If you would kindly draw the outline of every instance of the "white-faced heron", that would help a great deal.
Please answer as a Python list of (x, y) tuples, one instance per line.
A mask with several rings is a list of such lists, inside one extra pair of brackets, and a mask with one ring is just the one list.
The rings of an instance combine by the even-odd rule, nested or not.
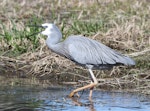
[(46, 29), (40, 33), (46, 36), (47, 36), (46, 43), (49, 48), (54, 52), (69, 59), (82, 66), (86, 67), (89, 71), (91, 79), (91, 83), (90, 84), (80, 88), (78, 88), (72, 91), (69, 95), (69, 97), (73, 97), (77, 92), (88, 88), (90, 89), (90, 93), (89, 96), (91, 99), (93, 89), (98, 83), (97, 79), (96, 78), (93, 73), (92, 69), (109, 69), (113, 67), (113, 66), (124, 65), (129, 65), (127, 66), (135, 65), (135, 61), (130, 58), (126, 56), (121, 54), (99, 42), (83, 36), (77, 35), (73, 35), (68, 37), (66, 40), (62, 41), (62, 34), (56, 25), (55, 25), (51, 23), (45, 23), (41, 26)]

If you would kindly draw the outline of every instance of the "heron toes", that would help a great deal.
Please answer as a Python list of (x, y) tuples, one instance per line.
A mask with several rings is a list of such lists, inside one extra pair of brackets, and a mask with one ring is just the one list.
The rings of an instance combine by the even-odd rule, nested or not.
[(75, 93), (73, 90), (69, 95), (69, 97), (73, 97)]
[(69, 97), (74, 97), (75, 93), (77, 97), (80, 97), (78, 93), (79, 92), (72, 91), (69, 95)]

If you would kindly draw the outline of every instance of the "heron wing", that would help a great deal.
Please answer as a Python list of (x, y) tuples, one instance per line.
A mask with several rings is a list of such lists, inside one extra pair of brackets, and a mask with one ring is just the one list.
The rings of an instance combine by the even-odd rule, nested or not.
[(71, 36), (67, 38), (64, 43), (65, 50), (67, 51), (66, 56), (73, 60), (74, 61), (78, 62), (76, 63), (84, 64), (101, 65), (113, 64), (117, 64), (134, 65), (135, 64), (133, 60), (130, 58), (121, 54), (110, 48), (101, 43), (91, 39), (81, 36)]

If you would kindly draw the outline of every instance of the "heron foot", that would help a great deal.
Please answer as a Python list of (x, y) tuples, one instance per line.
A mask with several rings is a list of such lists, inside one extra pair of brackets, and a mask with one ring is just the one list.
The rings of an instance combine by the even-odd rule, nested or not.
[(69, 95), (69, 97), (72, 97), (76, 94), (77, 97), (80, 97), (78, 93), (79, 92), (72, 91)]
[(89, 88), (90, 88), (90, 92), (89, 97), (92, 97), (93, 88), (98, 84), (96, 83), (92, 83), (83, 87), (78, 88), (72, 91), (69, 95), (69, 97), (72, 97), (76, 94), (78, 98), (79, 96), (77, 93), (82, 90)]
[(73, 90), (69, 95), (69, 97), (73, 97), (75, 93)]

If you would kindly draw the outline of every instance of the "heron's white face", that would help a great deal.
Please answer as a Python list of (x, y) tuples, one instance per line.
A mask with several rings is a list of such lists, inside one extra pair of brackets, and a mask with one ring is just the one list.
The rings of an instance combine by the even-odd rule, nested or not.
[(53, 27), (54, 26), (50, 23), (46, 23), (42, 24), (42, 27), (46, 29), (40, 33), (47, 36), (51, 34), (51, 30)]

